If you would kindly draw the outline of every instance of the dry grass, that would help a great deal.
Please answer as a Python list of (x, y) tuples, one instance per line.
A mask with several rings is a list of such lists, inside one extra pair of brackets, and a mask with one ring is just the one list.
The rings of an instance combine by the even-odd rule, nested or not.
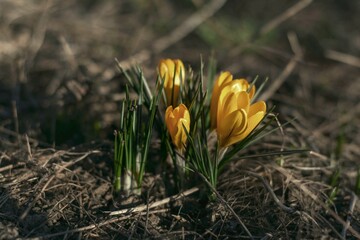
[[(357, 1), (301, 1), (297, 4), (283, 0), (275, 6), (267, 1), (240, 2), (220, 1), (187, 1), (183, 4), (163, 1), (76, 1), (6, 0), (0, 2), (0, 225), (0, 239), (30, 238), (79, 239), (95, 238), (100, 239), (249, 239), (277, 239), (360, 238), (360, 206), (354, 191), (360, 163), (360, 96), (359, 43), (358, 16), (360, 5)], [(141, 62), (148, 79), (154, 79), (156, 64), (160, 58), (171, 57), (180, 58), (194, 66), (198, 66), (200, 53), (206, 59), (213, 54), (218, 62), (218, 70), (230, 70), (237, 76), (253, 77), (258, 74), (262, 77), (270, 76), (270, 84), (262, 97), (271, 105), (276, 105), (281, 123), (296, 116), (294, 122), (251, 149), (247, 153), (259, 153), (274, 150), (308, 148), (310, 153), (279, 157), (239, 158), (222, 174), (218, 189), (218, 201), (211, 204), (204, 202), (197, 191), (180, 196), (173, 192), (159, 167), (155, 167), (146, 175), (144, 193), (141, 198), (121, 199), (112, 197), (112, 134), (119, 122), (118, 105), (123, 96), (124, 78), (115, 68), (114, 57), (125, 63)], [(330, 202), (331, 179), (337, 169), (340, 173), (337, 196)], [(108, 214), (120, 209), (130, 209), (121, 215)], [(153, 158), (157, 161), (156, 151), (158, 143), (154, 143)], [(135, 206), (144, 206), (140, 210), (134, 211)]]

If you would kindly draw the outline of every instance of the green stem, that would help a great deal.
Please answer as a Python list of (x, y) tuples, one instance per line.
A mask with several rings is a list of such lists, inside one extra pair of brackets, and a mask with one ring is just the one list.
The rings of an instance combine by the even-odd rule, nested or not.
[(121, 189), (121, 177), (119, 176), (120, 177), (115, 177), (114, 188), (115, 192), (118, 193)]
[(226, 148), (221, 148), (218, 154), (218, 155), (217, 159), (219, 163), (221, 162), (225, 155), (228, 149), (228, 147), (224, 147)]
[[(175, 157), (176, 155), (175, 159), (176, 167), (179, 179), (178, 183), (179, 185), (179, 190), (182, 190), (184, 186), (184, 182), (186, 170), (186, 163), (185, 161), (180, 155), (176, 154)], [(181, 150), (179, 154), (181, 154), (182, 151)]]

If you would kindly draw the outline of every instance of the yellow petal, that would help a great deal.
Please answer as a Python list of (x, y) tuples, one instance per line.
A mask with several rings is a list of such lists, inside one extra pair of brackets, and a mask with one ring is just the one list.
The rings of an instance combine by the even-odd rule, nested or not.
[(236, 79), (232, 81), (231, 86), (233, 92), (247, 91), (249, 87), (249, 86), (248, 82), (244, 79)]
[(231, 91), (233, 90), (233, 86), (231, 85), (227, 85), (227, 86), (223, 88), (221, 93), (220, 94), (218, 104), (218, 109), (222, 109), (221, 112), (228, 112), (228, 113), (236, 110), (237, 109), (244, 109), (247, 113), (249, 110), (250, 105), (250, 101), (249, 94), (245, 91)]
[(221, 111), (224, 111), (226, 106), (229, 104), (229, 101), (233, 101), (236, 97), (232, 91), (230, 86), (225, 86), (221, 91), (219, 95), (218, 100), (217, 107), (219, 112), (219, 109), (221, 109)]
[(173, 108), (174, 107), (170, 106), (166, 109), (165, 116), (165, 122), (168, 130), (171, 136), (175, 134), (177, 130), (176, 125), (177, 120), (176, 119), (173, 112)]
[(261, 121), (264, 117), (265, 116), (265, 112), (259, 111), (261, 112), (258, 112), (249, 118), (248, 119), (248, 126), (244, 134), (245, 136), (244, 138), (250, 134), (256, 127)]
[(243, 91), (237, 94), (237, 107), (243, 109), (248, 113), (250, 106), (250, 101), (249, 94), (247, 92)]
[(180, 116), (184, 116), (185, 113), (188, 113), (187, 107), (183, 104), (179, 104), (179, 106), (177, 108), (179, 111)]
[(159, 74), (161, 78), (165, 78), (168, 71), (168, 67), (166, 63), (166, 61), (167, 60), (163, 59), (161, 60), (160, 61), (158, 67)]
[(179, 106), (181, 113), (182, 119), (183, 117), (186, 121), (187, 119), (188, 124), (190, 124), (190, 116), (189, 112), (187, 108), (184, 104), (180, 104)]
[(265, 114), (265, 112), (259, 112), (257, 113), (248, 119), (247, 124), (246, 130), (242, 133), (238, 135), (231, 135), (233, 136), (229, 137), (228, 144), (227, 146), (229, 146), (240, 141), (241, 141), (247, 137), (256, 127), (261, 121), (263, 118)]
[(174, 117), (177, 119), (183, 118), (184, 114), (188, 111), (185, 105), (183, 104), (181, 104), (173, 110)]
[(180, 104), (177, 108), (173, 109), (172, 105), (168, 107), (165, 113), (165, 120), (167, 128), (171, 137), (172, 141), (176, 148), (181, 150), (185, 144), (187, 139), (187, 136), (185, 131), (184, 128), (188, 131), (190, 130), (190, 116), (189, 112), (184, 104)]
[(177, 78), (175, 82), (176, 85), (180, 86), (181, 82), (185, 79), (185, 69), (184, 65), (182, 61), (178, 59), (175, 59), (174, 61), (176, 68), (176, 74)]
[(265, 114), (266, 110), (266, 103), (264, 101), (260, 101), (258, 102), (257, 102), (251, 105), (249, 110), (248, 117), (250, 117), (257, 113), (258, 112), (264, 112)]
[(211, 128), (214, 129), (216, 128), (217, 120), (217, 113), (219, 96), (223, 88), (230, 83), (231, 83), (232, 79), (232, 76), (230, 72), (222, 72), (217, 79), (214, 84), (211, 100), (210, 109)]
[(241, 109), (237, 112), (241, 113), (237, 116), (237, 118), (234, 125), (232, 135), (237, 135), (242, 133), (246, 130), (247, 124), (247, 116), (246, 112), (242, 109)]
[(255, 93), (255, 85), (252, 86), (250, 90), (250, 86), (251, 86), (246, 79), (234, 79), (232, 83), (232, 90), (236, 92), (245, 91), (249, 93), (249, 98), (252, 99)]
[(189, 123), (185, 118), (184, 120), (183, 118), (178, 121), (177, 126), (178, 131), (177, 132), (173, 137), (173, 142), (177, 149), (183, 149), (187, 139), (187, 136), (185, 130), (186, 128), (186, 131), (189, 131)]
[(164, 82), (164, 89), (168, 106), (171, 105), (176, 105), (178, 101), (180, 86), (180, 84), (184, 81), (185, 75), (185, 71), (184, 66), (181, 60), (177, 59), (174, 60), (170, 59), (164, 59), (159, 61), (158, 69), (160, 77)]
[(249, 93), (250, 100), (251, 99), (254, 97), (256, 89), (255, 85), (253, 85), (250, 90), (251, 91), (247, 90)]
[(219, 143), (221, 147), (225, 147), (230, 145), (229, 143), (230, 139), (231, 141), (232, 135), (238, 135), (245, 131), (247, 124), (247, 119), (246, 112), (242, 109), (233, 112), (228, 115), (224, 116), (221, 120), (219, 119), (218, 125), (216, 130), (217, 130), (218, 137), (219, 139)]

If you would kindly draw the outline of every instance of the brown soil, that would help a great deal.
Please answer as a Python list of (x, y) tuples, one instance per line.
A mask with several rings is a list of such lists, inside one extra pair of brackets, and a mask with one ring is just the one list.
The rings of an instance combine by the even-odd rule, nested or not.
[[(303, 0), (299, 1), (233, 1), (216, 0), (170, 1), (84, 1), (2, 0), (0, 7), (0, 239), (250, 239), (325, 239), (360, 238), (360, 205), (358, 200), (360, 161), (360, 38), (359, 21), (360, 3), (356, 1)], [(218, 72), (228, 70), (238, 77), (270, 79), (262, 97), (269, 106), (276, 105), (280, 123), (296, 119), (235, 159), (220, 177), (216, 201), (208, 203), (199, 191), (180, 197), (168, 175), (169, 168), (159, 165), (158, 142), (154, 141), (151, 156), (153, 163), (146, 174), (143, 193), (140, 197), (113, 196), (112, 190), (113, 130), (118, 127), (120, 102), (124, 97), (125, 77), (117, 70), (114, 58), (118, 59), (125, 67), (134, 62), (140, 63), (148, 79), (155, 79), (155, 68), (160, 58), (180, 58), (195, 69), (199, 68), (200, 54), (207, 64), (210, 55), (216, 59)], [(310, 149), (310, 153), (285, 156), (261, 156), (246, 159), (244, 155), (283, 150)], [(200, 184), (186, 187), (182, 192), (204, 186)], [(130, 210), (118, 215), (109, 214), (120, 209)], [(338, 189), (333, 198), (329, 197), (334, 189)], [(338, 181), (331, 181), (338, 172)], [(149, 206), (139, 210), (136, 206)]]

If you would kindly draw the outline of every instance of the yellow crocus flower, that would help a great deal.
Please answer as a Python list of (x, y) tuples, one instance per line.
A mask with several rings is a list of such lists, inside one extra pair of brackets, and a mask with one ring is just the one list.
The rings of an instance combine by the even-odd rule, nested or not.
[(172, 139), (173, 144), (175, 145), (177, 149), (181, 151), (184, 149), (184, 145), (186, 144), (187, 136), (185, 130), (189, 132), (190, 128), (190, 116), (189, 112), (187, 108), (184, 104), (180, 104), (179, 106), (174, 109), (171, 105), (166, 109), (165, 116), (165, 120), (167, 128)]
[(176, 106), (178, 102), (179, 93), (180, 89), (180, 84), (183, 84), (185, 77), (185, 70), (184, 65), (182, 61), (178, 59), (162, 59), (159, 63), (158, 68), (158, 72), (161, 79), (164, 80), (164, 89), (166, 97), (167, 102), (167, 106)]
[(227, 147), (246, 138), (262, 120), (266, 113), (266, 105), (264, 101), (260, 101), (251, 105), (250, 106), (250, 101), (254, 94), (251, 90), (250, 93), (244, 90), (244, 85), (239, 82), (233, 81), (222, 89), (217, 102), (217, 121), (216, 130), (218, 137), (220, 147)]
[[(231, 85), (233, 89), (239, 92), (242, 91), (249, 91), (250, 85), (245, 79), (237, 79), (233, 80), (233, 76), (230, 72), (226, 71), (227, 72), (222, 72), (216, 80), (214, 84), (211, 101), (210, 107), (210, 111), (211, 129), (215, 129), (217, 126), (217, 115), (218, 103), (220, 94), (225, 87), (229, 85)], [(253, 87), (250, 89), (249, 96), (251, 100), (255, 93), (255, 86), (251, 86)]]

